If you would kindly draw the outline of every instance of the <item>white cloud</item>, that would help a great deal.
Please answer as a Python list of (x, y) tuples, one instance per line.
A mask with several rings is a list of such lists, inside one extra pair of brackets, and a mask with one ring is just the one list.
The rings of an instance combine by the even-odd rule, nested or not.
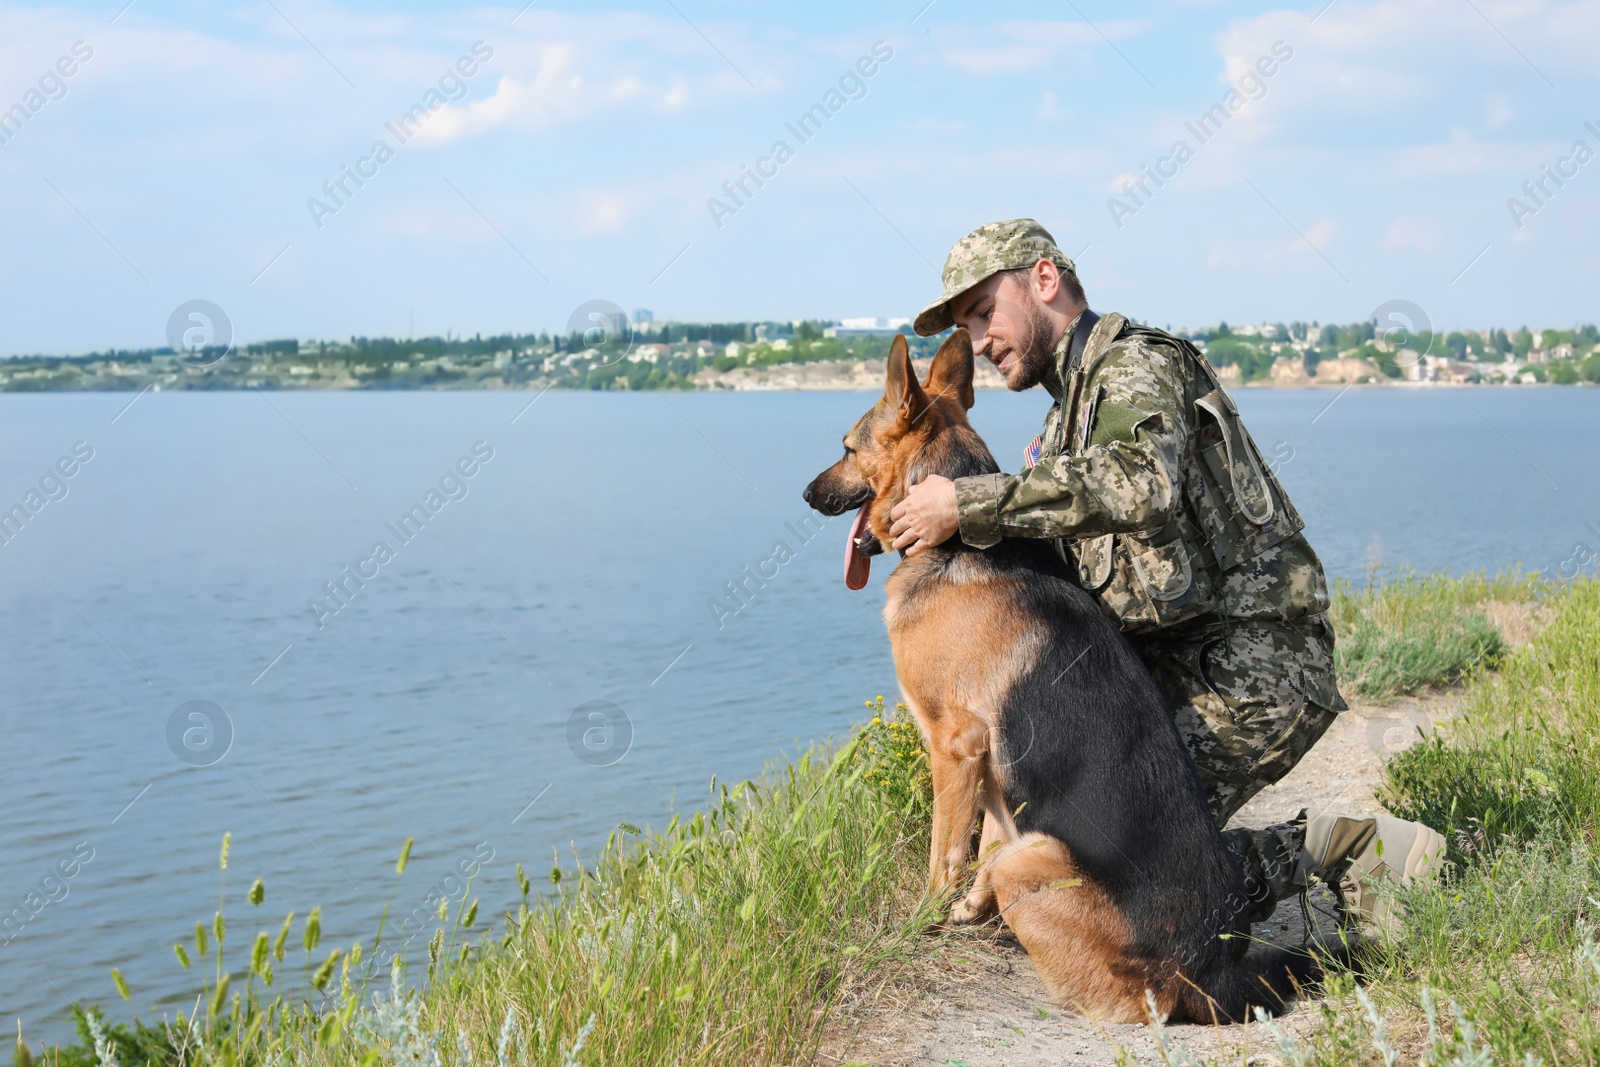
[(1515, 117), (1516, 111), (1508, 95), (1501, 91), (1495, 90), (1485, 93), (1483, 111), (1485, 125), (1491, 130), (1499, 130)]
[(949, 65), (972, 74), (1011, 74), (1029, 71), (1054, 63), (1072, 50), (1080, 50), (1087, 46), (1103, 48), (1107, 37), (1113, 41), (1130, 38), (1144, 32), (1147, 23), (1134, 18), (1098, 23), (1098, 30), (1084, 22), (1054, 21), (1005, 21), (987, 29), (983, 36), (998, 38), (999, 44), (973, 45), (971, 31), (965, 28), (940, 30), (936, 35), (940, 56)]
[[(636, 35), (614, 35), (598, 22), (584, 26), (569, 26), (566, 36), (533, 43), (514, 41), (498, 49), (494, 66), (503, 71), (491, 96), (447, 109), (431, 122), (426, 133), (433, 142), (456, 140), (504, 127), (524, 132), (538, 132), (614, 114), (633, 112), (659, 115), (683, 112), (695, 103), (749, 95), (749, 86), (732, 70), (721, 64), (670, 62), (676, 49), (668, 47), (634, 48)], [(662, 37), (670, 37), (677, 30), (665, 25), (657, 28)], [(764, 79), (769, 88), (778, 82), (771, 74)], [(641, 21), (640, 16), (629, 16), (623, 24)]]
[[(96, 55), (69, 85), (71, 96), (88, 96), (92, 86), (114, 85), (119, 102), (138, 110), (142, 121), (115, 124), (112, 143), (136, 142), (154, 153), (196, 151), (197, 136), (208, 153), (237, 154), (254, 146), (289, 144), (299, 152), (342, 151), (354, 132), (358, 144), (369, 141), (376, 123), (415, 104), (479, 40), (494, 52), (466, 82), (469, 98), (434, 113), (417, 136), (418, 143), (442, 144), (501, 127), (540, 132), (605, 116), (667, 115), (752, 96), (751, 86), (682, 21), (626, 12), (581, 14), (529, 11), (508, 31), (502, 10), (379, 17), (326, 5), (287, 11), (316, 45), (309, 45), (271, 8), (248, 9), (221, 24), (197, 28), (161, 19), (136, 8), (109, 29), (102, 18), (68, 9), (37, 11), (0, 4), (0, 65), (9, 70), (42, 70), (78, 38), (88, 40)], [(763, 95), (783, 87), (805, 60), (742, 38), (733, 31), (701, 23), (724, 51), (750, 69)], [(183, 143), (164, 144), (178, 125)]]
[(627, 215), (625, 198), (617, 193), (594, 190), (581, 190), (578, 194), (579, 232), (587, 234), (619, 232), (623, 227)]
[(1236, 20), (1217, 37), (1227, 63), (1248, 62), (1279, 39), (1294, 47), (1293, 78), (1281, 79), (1296, 103), (1327, 111), (1396, 112), (1425, 100), (1447, 99), (1465, 90), (1476, 96), (1485, 72), (1547, 87), (1544, 79), (1564, 88), (1595, 75), (1592, 42), (1600, 38), (1600, 3), (1588, 0), (1573, 3), (1527, 0), (1465, 4), (1452, 0), (1378, 0), (1369, 4), (1340, 0), (1311, 22), (1312, 11), (1278, 11)]
[(1438, 242), (1433, 233), (1410, 217), (1402, 217), (1395, 220), (1384, 233), (1383, 244), (1385, 248), (1397, 250), (1426, 250), (1434, 248)]
[(1324, 251), (1331, 245), (1337, 226), (1333, 220), (1326, 218), (1321, 218), (1305, 230), (1306, 242), (1318, 251)]
[(1298, 234), (1281, 235), (1287, 232), (1276, 217), (1258, 220), (1260, 228), (1254, 236), (1232, 235), (1211, 240), (1206, 248), (1206, 265), (1219, 268), (1256, 270), (1320, 262), (1317, 254), (1326, 251), (1332, 242), (1338, 226), (1332, 219), (1322, 218)]

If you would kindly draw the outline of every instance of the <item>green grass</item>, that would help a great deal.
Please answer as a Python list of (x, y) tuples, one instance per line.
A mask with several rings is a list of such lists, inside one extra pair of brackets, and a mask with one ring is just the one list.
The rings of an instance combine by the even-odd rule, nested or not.
[(1309, 1036), (1276, 1049), (1284, 1063), (1327, 1067), (1346, 1064), (1509, 1065), (1600, 1064), (1600, 742), (1600, 581), (1577, 581), (1547, 596), (1548, 623), (1528, 644), (1505, 656), (1497, 672), (1471, 677), (1461, 718), (1391, 761), (1381, 798), (1396, 814), (1424, 821), (1446, 833), (1452, 847), (1443, 878), (1397, 892), (1406, 912), (1396, 935), (1368, 943), (1360, 984), (1345, 974), (1330, 983), (1320, 1022)]
[(1433, 824), (1451, 837), (1459, 859), (1475, 850), (1492, 849), (1505, 839), (1524, 843), (1552, 833), (1560, 840), (1577, 840), (1600, 832), (1600, 591), (1600, 582), (1576, 582), (1553, 599), (1554, 618), (1531, 644), (1504, 662), (1496, 675), (1471, 686), (1460, 720), (1447, 735), (1406, 750), (1390, 764), (1386, 801), (1396, 813)]
[(1458, 683), (1480, 668), (1495, 666), (1506, 651), (1501, 632), (1484, 611), (1493, 602), (1532, 606), (1542, 591), (1539, 580), (1521, 571), (1508, 571), (1491, 578), (1480, 573), (1457, 577), (1444, 574), (1421, 576), (1407, 571), (1380, 582), (1374, 576), (1361, 588), (1342, 580), (1334, 584), (1331, 616), (1337, 632), (1336, 661), (1341, 684), (1346, 693), (1374, 700)]

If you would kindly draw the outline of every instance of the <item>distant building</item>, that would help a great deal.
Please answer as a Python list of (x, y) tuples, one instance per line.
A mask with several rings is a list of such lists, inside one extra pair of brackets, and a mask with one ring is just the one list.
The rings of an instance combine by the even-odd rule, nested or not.
[(733, 357), (737, 358), (741, 355), (744, 346), (738, 342), (728, 342), (725, 347), (724, 354), (729, 357)]
[(867, 336), (890, 335), (901, 332), (911, 325), (912, 320), (907, 317), (882, 318), (878, 317), (858, 317), (856, 318), (842, 318), (838, 326), (825, 328), (824, 336), (830, 338), (863, 337)]
[(853, 327), (847, 324), (853, 321), (863, 321), (845, 319), (840, 326), (824, 327), (823, 336), (830, 339), (838, 339), (872, 337), (888, 337), (909, 331), (910, 319), (875, 320), (864, 321), (883, 321), (894, 325), (884, 325), (868, 327)]
[(1273, 324), (1263, 323), (1258, 325), (1243, 325), (1232, 328), (1232, 333), (1239, 336), (1261, 337), (1265, 339), (1276, 339), (1278, 335), (1277, 327)]
[(653, 310), (642, 308), (636, 308), (632, 313), (632, 319), (633, 323), (636, 327), (642, 325), (650, 325), (654, 323)]

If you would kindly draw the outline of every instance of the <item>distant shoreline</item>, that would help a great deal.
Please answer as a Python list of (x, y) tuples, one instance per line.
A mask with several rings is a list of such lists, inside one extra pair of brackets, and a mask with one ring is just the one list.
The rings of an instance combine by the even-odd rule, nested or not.
[[(372, 394), (470, 392), (532, 394), (547, 392), (623, 395), (656, 392), (730, 394), (737, 393), (816, 392), (881, 392), (882, 381), (869, 384), (842, 381), (826, 384), (780, 385), (718, 382), (708, 387), (697, 383), (693, 388), (628, 390), (620, 389), (605, 390), (535, 383), (508, 385), (450, 384), (397, 387), (378, 387), (367, 385), (314, 384), (298, 387), (285, 387), (274, 384), (257, 387), (188, 387), (146, 383), (140, 386), (104, 386), (92, 388), (0, 389), (0, 397), (52, 396), (102, 394), (124, 396), (141, 392), (240, 394), (265, 391), (278, 394), (343, 393)], [(1505, 383), (1465, 382), (1417, 382), (1395, 381), (1352, 383), (1311, 383), (1290, 385), (1267, 381), (1225, 382), (1228, 391), (1297, 391), (1386, 390), (1428, 392), (1451, 388), (1494, 390), (1509, 388)], [(1532, 390), (1593, 388), (1597, 384), (1589, 382), (1567, 383), (1512, 383), (1514, 388)], [(983, 383), (974, 386), (979, 392), (1008, 392), (1003, 384)]]
[[(32, 383), (0, 382), (0, 395), (81, 393), (192, 392), (268, 392), (289, 393), (342, 392), (579, 392), (874, 392), (883, 389), (886, 361), (868, 359), (737, 367), (723, 372), (707, 367), (668, 382), (634, 389), (623, 386), (600, 390), (544, 375), (510, 383), (498, 377), (435, 381), (317, 377), (220, 383), (200, 372), (181, 370), (72, 384), (57, 381)], [(1390, 388), (1425, 390), (1450, 387), (1507, 388), (1566, 387), (1564, 383), (1518, 380), (1464, 380), (1412, 381), (1362, 373), (1357, 381), (1334, 376), (1326, 380), (1303, 374), (1242, 381), (1233, 366), (1219, 369), (1219, 378), (1229, 390), (1332, 390)], [(985, 361), (977, 362), (974, 385), (978, 390), (1001, 391), (1007, 388), (999, 372)], [(926, 374), (930, 360), (913, 360), (919, 374)], [(1591, 386), (1596, 383), (1580, 381), (1573, 386)]]
[[(489, 337), (351, 338), (348, 342), (285, 340), (188, 348), (175, 336), (167, 349), (120, 350), (69, 357), (19, 357), (0, 361), (0, 392), (256, 389), (291, 391), (398, 390), (811, 391), (874, 391), (881, 387), (891, 346), (904, 344), (920, 370), (925, 370), (942, 342), (897, 330), (833, 325), (818, 322), (665, 324), (613, 332), (609, 325), (563, 336), (509, 334)], [(1600, 383), (1600, 327), (1518, 332), (1514, 340), (1502, 331), (1444, 336), (1435, 355), (1432, 334), (1413, 348), (1377, 335), (1372, 321), (1343, 327), (1297, 324), (1188, 332), (1223, 384), (1230, 387), (1310, 387), (1407, 384), (1496, 385)], [(987, 360), (979, 359), (974, 370), (977, 389), (1005, 389), (1003, 378)]]

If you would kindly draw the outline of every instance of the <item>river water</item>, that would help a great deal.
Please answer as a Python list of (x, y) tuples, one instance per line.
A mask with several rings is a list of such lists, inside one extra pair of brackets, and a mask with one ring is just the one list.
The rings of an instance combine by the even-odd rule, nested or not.
[[(263, 928), (320, 903), (329, 944), (372, 935), (403, 840), (417, 839), (393, 914), (416, 914), (432, 889), (458, 893), (459, 872), (473, 870), (486, 919), (514, 905), (516, 861), (538, 878), (596, 846), (621, 821), (657, 825), (702, 803), (712, 776), (737, 781), (859, 721), (864, 700), (895, 689), (880, 612), (884, 559), (864, 593), (847, 592), (839, 576), (848, 518), (818, 521), (799, 500), (802, 486), (838, 455), (841, 435), (873, 398), (863, 393), (625, 395), (472, 393), (251, 394), (112, 394), (0, 395), (0, 507), (39, 506), (0, 549), (0, 646), (5, 649), (0, 851), (0, 1019), (22, 1018), (32, 1036), (65, 1037), (68, 999), (122, 1009), (108, 972), (120, 968), (144, 1017), (174, 1010), (190, 987), (170, 948), (218, 906), (217, 845), (232, 832), (226, 906), (234, 930), (251, 930), (248, 881), (264, 878)], [(1558, 569), (1579, 541), (1600, 548), (1600, 389), (1240, 391), (1239, 406), (1294, 499), (1331, 574), (1360, 580), (1375, 553), (1386, 566), (1491, 570), (1513, 563)], [(1045, 396), (980, 393), (973, 419), (1005, 467), (1013, 470), (1047, 407)]]

